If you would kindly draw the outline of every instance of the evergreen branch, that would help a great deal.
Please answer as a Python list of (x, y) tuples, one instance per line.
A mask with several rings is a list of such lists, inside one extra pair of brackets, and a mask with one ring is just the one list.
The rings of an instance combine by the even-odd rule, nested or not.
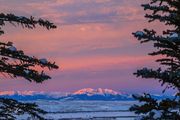
[(144, 69), (137, 70), (137, 72), (133, 74), (136, 75), (138, 77), (146, 78), (147, 80), (147, 78), (150, 79), (150, 78), (157, 79), (162, 83), (162, 87), (166, 82), (170, 87), (180, 88), (180, 70), (170, 71), (168, 70), (162, 71), (161, 68), (160, 68), (156, 70), (146, 68), (142, 68)]
[(170, 13), (168, 12), (172, 13), (176, 11), (174, 10), (172, 10), (168, 7), (170, 6), (165, 5), (159, 6), (153, 5), (153, 6), (149, 4), (143, 4), (140, 6), (144, 7), (144, 10), (152, 10), (154, 15), (155, 14), (158, 12), (162, 12), (165, 13), (163, 12)]
[(152, 21), (159, 20), (161, 22), (163, 22), (167, 25), (172, 25), (176, 27), (176, 29), (179, 29), (180, 25), (179, 21), (180, 19), (180, 18), (178, 18), (176, 13), (168, 15), (166, 15), (152, 14), (154, 15), (146, 14), (145, 17), (149, 19), (149, 22), (154, 22)]
[[(58, 69), (58, 67), (55, 63), (52, 63), (43, 58), (44, 59), (39, 59), (35, 57), (31, 57), (27, 55), (26, 56), (22, 50), (18, 50), (14, 47), (12, 42), (5, 43), (1, 42), (0, 43), (0, 73), (5, 73), (14, 78), (18, 77), (22, 77), (30, 81), (33, 81), (37, 83), (42, 83), (44, 80), (51, 79), (51, 77), (45, 74), (44, 71), (38, 72), (36, 69), (37, 66), (40, 66), (42, 68), (47, 67), (50, 69), (48, 70), (54, 69)], [(44, 119), (41, 115), (45, 114), (46, 112), (45, 111), (40, 109), (36, 104), (28, 103), (22, 103), (15, 100), (3, 98), (0, 98), (0, 119), (4, 120), (6, 119), (11, 120), (15, 120), (17, 116), (27, 114), (31, 116), (34, 119), (44, 120)], [(35, 20), (32, 16), (29, 18), (22, 16), (16, 16), (13, 14), (8, 14), (0, 13), (0, 35), (4, 34), (4, 31), (2, 30), (2, 26), (6, 25), (6, 21), (12, 24), (13, 25), (21, 25), (24, 29), (24, 27), (27, 28), (32, 29), (36, 27), (36, 25), (39, 25), (48, 29), (53, 29), (57, 27), (52, 23), (46, 20), (41, 19)]]
[(133, 95), (134, 98), (140, 102), (144, 104), (140, 105), (133, 105), (130, 109), (130, 111), (135, 111), (136, 114), (143, 114), (141, 120), (173, 120), (178, 120), (180, 117), (179, 111), (178, 113), (180, 107), (180, 103), (179, 99), (176, 98), (172, 99), (168, 99), (168, 98), (161, 100), (157, 100), (150, 96), (152, 95), (148, 94), (144, 94), (143, 96), (135, 95)]
[(150, 4), (158, 4), (160, 6), (165, 5), (163, 4), (167, 5), (172, 8), (179, 8), (178, 4), (179, 6), (179, 1), (177, 0), (149, 0), (151, 1)]
[(18, 116), (26, 114), (30, 115), (33, 118), (39, 120), (46, 120), (41, 115), (45, 114), (47, 113), (43, 110), (39, 109), (37, 105), (33, 103), (24, 103), (16, 101), (16, 100), (4, 98), (0, 98), (0, 119), (3, 120), (15, 120), (16, 118), (16, 116)]
[(152, 42), (154, 46), (154, 47), (158, 50), (148, 54), (153, 56), (160, 55), (160, 59), (157, 59), (156, 62), (159, 62), (161, 66), (162, 64), (164, 69), (163, 71), (161, 68), (155, 70), (146, 68), (141, 69), (134, 73), (137, 77), (140, 77), (148, 79), (150, 78), (153, 79), (157, 79), (161, 84), (161, 86), (166, 85), (166, 87), (163, 91), (164, 93), (167, 89), (172, 88), (177, 91), (177, 92), (173, 99), (170, 99), (156, 100), (153, 98), (148, 94), (146, 94), (142, 96), (133, 96), (134, 98), (143, 104), (139, 105), (135, 105), (130, 108), (131, 111), (135, 111), (135, 113), (141, 115), (140, 120), (178, 120), (180, 117), (180, 21), (180, 1), (178, 0), (150, 0), (149, 4), (143, 4), (142, 6), (145, 10), (149, 10), (153, 13), (149, 13), (144, 16), (149, 19), (149, 22), (153, 22), (157, 20), (167, 25), (171, 26), (171, 30), (168, 29), (163, 31), (163, 35), (157, 35), (155, 30), (150, 30), (144, 29), (144, 31), (138, 31), (132, 34), (142, 43), (151, 42)]
[(40, 73), (37, 71), (29, 68), (29, 66), (33, 66), (30, 64), (21, 64), (13, 65), (5, 62), (1, 60), (0, 61), (0, 72), (2, 72), (6, 73), (11, 76), (12, 74), (14, 78), (15, 77), (18, 77), (16, 76), (22, 77), (30, 81), (34, 81), (38, 83), (40, 83), (44, 81), (44, 80), (51, 79), (51, 77), (45, 74), (43, 71)]
[(3, 56), (19, 60), (22, 62), (29, 63), (34, 65), (38, 65), (42, 67), (48, 67), (50, 69), (58, 69), (58, 66), (54, 63), (56, 62), (52, 63), (50, 62), (45, 59), (37, 59), (36, 57), (32, 57), (25, 55), (23, 51), (21, 50), (17, 50), (13, 45), (11, 42), (6, 43), (8, 44), (4, 43), (0, 43), (0, 55)]
[(13, 14), (8, 14), (0, 13), (0, 22), (1, 20), (0, 24), (1, 23), (0, 25), (5, 25), (5, 23), (6, 21), (11, 23), (14, 22), (18, 24), (21, 24), (23, 28), (24, 27), (32, 29), (35, 28), (37, 24), (41, 26), (46, 27), (49, 31), (49, 29), (53, 29), (57, 27), (52, 23), (46, 20), (41, 19), (41, 18), (37, 20), (33, 19), (35, 18), (31, 16), (32, 17), (28, 18), (23, 16), (17, 16)]

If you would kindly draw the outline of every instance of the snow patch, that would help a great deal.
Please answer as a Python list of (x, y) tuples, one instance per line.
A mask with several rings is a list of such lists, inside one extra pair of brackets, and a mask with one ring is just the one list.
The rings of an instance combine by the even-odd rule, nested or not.
[(41, 62), (39, 63), (46, 64), (48, 63), (47, 59), (43, 58), (39, 60)]
[(13, 52), (17, 51), (16, 47), (12, 46), (11, 46), (7, 49)]
[(153, 118), (154, 116), (154, 119), (157, 119), (161, 117), (162, 115), (162, 111), (160, 110), (152, 110), (151, 112), (155, 113), (154, 114)]
[(171, 33), (169, 37), (172, 38), (178, 38), (180, 36), (176, 33)]
[(24, 70), (25, 73), (28, 74), (31, 72), (28, 70)]
[(135, 36), (140, 36), (140, 37), (144, 36), (144, 33), (141, 31), (137, 31), (135, 34)]

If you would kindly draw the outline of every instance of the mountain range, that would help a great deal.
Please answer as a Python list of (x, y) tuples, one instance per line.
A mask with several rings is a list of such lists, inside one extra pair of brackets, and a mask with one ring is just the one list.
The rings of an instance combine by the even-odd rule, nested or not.
[[(72, 93), (68, 93), (52, 92), (44, 92), (26, 91), (6, 91), (0, 92), (0, 97), (11, 98), (13, 99), (26, 101), (27, 100), (91, 100), (108, 101), (125, 101), (134, 100), (131, 94), (127, 94), (125, 93), (119, 92), (109, 89), (104, 89), (100, 88), (96, 89), (89, 88), (85, 88), (80, 90), (79, 90)], [(161, 99), (168, 96), (153, 95), (154, 98)]]

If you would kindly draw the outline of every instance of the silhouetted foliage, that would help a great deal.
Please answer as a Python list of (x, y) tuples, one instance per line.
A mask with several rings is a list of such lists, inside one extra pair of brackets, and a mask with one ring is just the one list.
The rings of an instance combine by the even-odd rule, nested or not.
[(161, 84), (163, 86), (165, 86), (164, 92), (170, 88), (172, 88), (176, 91), (175, 95), (173, 99), (168, 98), (170, 99), (157, 100), (153, 98), (152, 98), (150, 94), (145, 94), (141, 96), (134, 95), (134, 98), (142, 102), (142, 105), (135, 105), (130, 108), (131, 111), (135, 111), (135, 113), (140, 115), (139, 119), (144, 120), (179, 120), (180, 118), (180, 1), (178, 0), (150, 0), (149, 4), (143, 4), (142, 6), (145, 10), (149, 10), (148, 15), (147, 13), (144, 17), (149, 19), (149, 22), (153, 22), (157, 20), (163, 23), (168, 27), (169, 25), (169, 29), (164, 30), (161, 35), (158, 35), (156, 31), (152, 29), (152, 30), (145, 29), (142, 31), (138, 31), (132, 34), (142, 43), (151, 42), (155, 46), (153, 47), (157, 49), (151, 53), (149, 53), (149, 55), (154, 56), (161, 56), (155, 61), (159, 63), (160, 63), (160, 67), (156, 69), (143, 68), (134, 73), (137, 77), (141, 77), (147, 79), (149, 78), (158, 80)]
[[(46, 67), (50, 70), (53, 69), (58, 69), (58, 67), (55, 63), (55, 62), (52, 63), (45, 59), (46, 58), (39, 59), (33, 56), (33, 57), (26, 55), (22, 50), (18, 50), (11, 41), (6, 43), (0, 42), (0, 73), (4, 74), (8, 74), (9, 76), (13, 78), (21, 77), (31, 82), (41, 83), (45, 80), (51, 79), (50, 75), (45, 74), (43, 70), (38, 72), (37, 67), (41, 67), (42, 69)], [(43, 110), (39, 109), (37, 105), (33, 103), (25, 103), (19, 102), (15, 100), (10, 99), (0, 98), (0, 119), (5, 120), (13, 120), (20, 115), (24, 115), (25, 114), (29, 115), (34, 119), (40, 119), (40, 120), (44, 119), (41, 115), (47, 113)], [(29, 18), (22, 16), (17, 16), (13, 14), (8, 14), (0, 13), (0, 35), (1, 35), (5, 33), (2, 29), (2, 27), (6, 25), (8, 21), (11, 25), (20, 25), (24, 28), (33, 29), (38, 25), (46, 28), (49, 29), (47, 30), (56, 28), (56, 26), (52, 23), (46, 20), (40, 19), (36, 20), (32, 16)]]

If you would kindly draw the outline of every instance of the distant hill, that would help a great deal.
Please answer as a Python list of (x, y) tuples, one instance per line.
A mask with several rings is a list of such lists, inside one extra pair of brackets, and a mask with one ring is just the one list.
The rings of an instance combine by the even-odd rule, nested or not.
[[(21, 92), (19, 91), (8, 91), (0, 92), (0, 97), (11, 98), (18, 100), (24, 100), (22, 101), (31, 100), (87, 100), (91, 101), (89, 100), (110, 101), (125, 101), (134, 100), (132, 97), (132, 95), (119, 92), (114, 91), (110, 89), (104, 89), (100, 88), (96, 89), (89, 88), (85, 88), (80, 90), (73, 92), (75, 93), (68, 93), (50, 92), (44, 92), (26, 91)], [(161, 99), (168, 96), (153, 95), (153, 97), (157, 99)]]

